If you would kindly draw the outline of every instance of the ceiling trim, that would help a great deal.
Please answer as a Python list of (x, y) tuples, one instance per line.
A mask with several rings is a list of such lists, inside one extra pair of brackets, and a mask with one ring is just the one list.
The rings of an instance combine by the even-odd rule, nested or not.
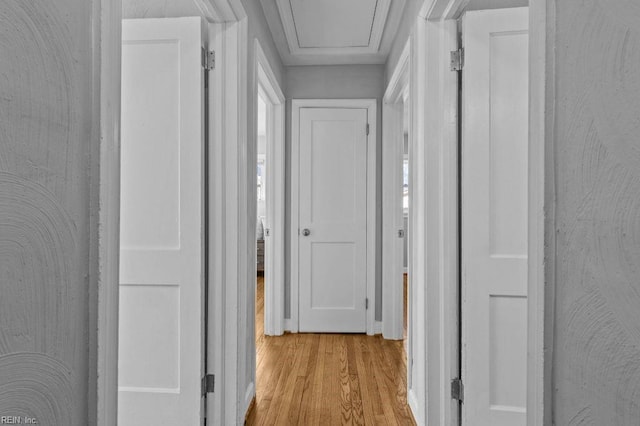
[(369, 45), (365, 47), (343, 47), (329, 48), (307, 47), (300, 47), (290, 0), (276, 0), (276, 4), (280, 15), (282, 24), (290, 53), (293, 55), (337, 55), (374, 54), (378, 53), (391, 3), (391, 0), (377, 0), (376, 9), (371, 30)]

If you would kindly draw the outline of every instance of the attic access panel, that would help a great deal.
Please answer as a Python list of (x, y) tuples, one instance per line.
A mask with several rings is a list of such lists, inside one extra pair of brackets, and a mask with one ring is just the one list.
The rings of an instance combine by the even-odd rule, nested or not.
[(390, 0), (326, 0), (320, 1), (298, 0), (277, 0), (277, 5), (282, 21), (290, 52), (294, 54), (349, 54), (378, 53), (382, 36), (390, 5)]

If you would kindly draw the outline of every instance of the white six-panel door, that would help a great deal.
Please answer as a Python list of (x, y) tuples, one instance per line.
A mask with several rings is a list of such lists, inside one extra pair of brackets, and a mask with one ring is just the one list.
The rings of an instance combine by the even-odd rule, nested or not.
[(462, 270), (463, 376), (465, 391), (463, 421), (467, 426), (524, 426), (526, 422), (527, 312), (528, 86), (528, 8), (467, 12), (463, 18), (463, 41), (465, 56), (463, 74), (462, 223)]
[(349, 108), (300, 108), (299, 195), (299, 330), (303, 332), (366, 332), (366, 326), (367, 206), (367, 109)]
[(118, 425), (198, 425), (201, 419), (201, 386), (203, 319), (202, 315), (203, 271), (203, 73), (201, 66), (202, 26), (200, 18), (123, 20), (122, 72), (121, 230), (120, 237), (119, 385)]

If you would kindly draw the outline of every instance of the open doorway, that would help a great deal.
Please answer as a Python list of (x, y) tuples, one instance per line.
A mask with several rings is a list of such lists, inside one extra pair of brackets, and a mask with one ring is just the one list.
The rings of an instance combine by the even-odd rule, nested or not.
[[(405, 287), (411, 288), (413, 250), (411, 237), (412, 229), (410, 217), (412, 209), (412, 169), (411, 165), (412, 141), (412, 112), (410, 94), (410, 62), (411, 40), (406, 45), (385, 93), (383, 115), (384, 122), (383, 163), (383, 259), (383, 301), (383, 337), (396, 340), (407, 338), (407, 352), (410, 360), (412, 356), (411, 321), (410, 316), (411, 308), (406, 308), (404, 299)], [(408, 307), (411, 300), (411, 291), (407, 291)], [(404, 322), (408, 310), (409, 322)], [(408, 335), (404, 336), (406, 326)], [(412, 364), (408, 362), (409, 370)]]
[(402, 205), (403, 219), (402, 223), (403, 253), (403, 338), (405, 342), (405, 349), (407, 349), (408, 309), (408, 300), (410, 279), (409, 270), (409, 227), (410, 219), (409, 215), (410, 197), (410, 177), (411, 175), (409, 153), (410, 142), (410, 131), (409, 127), (410, 119), (410, 103), (408, 90), (405, 90), (403, 97), (403, 114), (402, 118), (403, 126), (403, 146), (402, 169)]
[(285, 185), (284, 168), (284, 106), (285, 98), (258, 40), (255, 39), (255, 84), (254, 88), (256, 137), (255, 152), (256, 175), (255, 179), (256, 185), (256, 285), (262, 286), (259, 290), (263, 292), (263, 334), (272, 336), (282, 335), (284, 331), (284, 250), (285, 209), (284, 198)]
[(256, 210), (257, 214), (256, 223), (256, 270), (257, 274), (256, 281), (256, 341), (258, 341), (264, 333), (264, 287), (266, 271), (265, 270), (266, 260), (272, 253), (265, 253), (265, 239), (269, 237), (270, 228), (264, 226), (267, 220), (267, 191), (266, 184), (268, 171), (268, 165), (266, 162), (267, 140), (267, 106), (264, 98), (264, 94), (259, 85), (257, 99), (257, 154), (256, 177)]

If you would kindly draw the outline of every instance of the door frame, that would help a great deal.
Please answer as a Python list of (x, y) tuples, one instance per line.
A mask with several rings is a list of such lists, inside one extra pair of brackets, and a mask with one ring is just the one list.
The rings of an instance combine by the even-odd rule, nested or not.
[[(242, 418), (253, 394), (252, 382), (244, 389), (240, 389), (241, 368), (238, 361), (246, 352), (247, 342), (239, 342), (237, 336), (243, 308), (246, 313), (247, 302), (238, 295), (248, 284), (247, 250), (249, 246), (248, 236), (254, 238), (255, 228), (248, 230), (251, 220), (246, 208), (249, 193), (246, 171), (249, 166), (241, 156), (247, 146), (247, 78), (248, 18), (240, 0), (198, 0), (204, 15), (212, 25), (213, 46), (224, 63), (218, 73), (211, 72), (210, 87), (214, 87), (209, 117), (216, 125), (209, 136), (209, 153), (210, 171), (208, 190), (211, 205), (226, 207), (209, 211), (209, 286), (214, 291), (209, 291), (208, 358), (207, 373), (216, 374), (216, 388), (220, 390), (207, 400), (207, 415), (216, 424), (235, 424)], [(95, 389), (96, 409), (89, 413), (99, 426), (109, 426), (117, 423), (118, 373), (119, 234), (120, 200), (120, 86), (122, 0), (97, 0), (94, 10), (94, 25), (100, 36), (99, 49), (95, 56), (94, 83), (99, 93), (93, 104), (93, 135), (100, 140), (99, 150), (91, 158), (91, 175), (92, 209), (99, 213), (90, 219), (97, 230), (96, 240), (91, 246), (97, 248), (97, 260), (91, 271), (97, 278), (98, 286), (91, 296), (97, 305), (97, 321), (90, 348), (90, 387)], [(236, 171), (227, 178), (224, 164)]]
[(375, 335), (375, 308), (376, 304), (375, 295), (376, 276), (375, 269), (376, 245), (376, 219), (377, 213), (376, 180), (377, 176), (376, 163), (377, 120), (376, 116), (377, 106), (377, 99), (293, 99), (291, 104), (292, 118), (291, 145), (291, 218), (290, 238), (291, 250), (290, 279), (290, 300), (291, 312), (288, 330), (297, 333), (299, 329), (299, 188), (299, 179), (293, 177), (298, 177), (300, 172), (299, 155), (299, 149), (300, 109), (305, 108), (360, 108), (368, 110), (369, 133), (367, 140), (367, 209), (366, 280), (366, 296), (369, 301), (369, 308), (366, 312), (366, 334)]
[[(433, 82), (441, 74), (436, 64), (444, 58), (439, 58), (437, 28), (429, 25), (425, 17), (432, 0), (425, 0), (413, 23), (413, 29), (386, 87), (383, 108), (384, 131), (383, 153), (393, 152), (402, 123), (402, 113), (394, 105), (408, 88), (410, 124), (410, 196), (408, 261), (411, 284), (408, 289), (407, 401), (418, 424), (450, 424), (448, 415), (441, 415), (442, 407), (450, 403), (450, 389), (446, 388), (455, 364), (452, 359), (451, 342), (456, 315), (452, 312), (455, 287), (449, 284), (457, 281), (456, 249), (457, 245), (455, 222), (452, 217), (457, 209), (455, 188), (456, 176), (451, 168), (457, 157), (455, 147), (445, 143), (444, 135), (456, 130), (452, 125), (456, 116), (456, 110), (443, 109), (435, 102), (445, 94), (446, 85)], [(394, 282), (386, 272), (383, 281), (384, 301), (391, 300), (389, 304), (383, 303), (383, 327), (385, 339), (402, 337), (402, 287), (393, 286)], [(383, 232), (393, 239), (394, 223), (389, 223), (386, 212), (394, 209), (395, 203), (392, 197), (383, 197)], [(393, 264), (392, 249), (383, 236), (383, 265)], [(402, 165), (386, 154), (383, 158), (383, 173)], [(442, 316), (449, 316), (450, 321), (442, 322)], [(383, 185), (388, 184), (383, 177)]]
[[(398, 176), (402, 167), (402, 159), (398, 158), (399, 146), (403, 146), (403, 125), (404, 115), (403, 106), (406, 99), (405, 93), (414, 93), (411, 86), (411, 36), (407, 41), (385, 91), (383, 99), (383, 142), (382, 171), (383, 175), (382, 208), (383, 236), (382, 234), (383, 257), (382, 268), (383, 272), (382, 291), (384, 303), (382, 305), (382, 334), (385, 339), (398, 340), (403, 339), (403, 287), (396, 284), (402, 280), (403, 264), (398, 264), (396, 253), (403, 248), (404, 240), (397, 236), (397, 226), (404, 218), (398, 216), (398, 206), (402, 198), (395, 180), (388, 176)], [(411, 153), (413, 135), (412, 106), (410, 97), (408, 110), (409, 120), (409, 150)], [(412, 253), (409, 243), (407, 252), (409, 277), (411, 277)], [(412, 306), (411, 292), (409, 292), (407, 307)], [(413, 217), (412, 205), (409, 204), (409, 218)], [(408, 349), (411, 349), (411, 339), (408, 333)], [(410, 222), (406, 238), (411, 234)], [(408, 190), (411, 194), (411, 184)], [(409, 172), (411, 176), (411, 166)]]
[[(529, 188), (528, 333), (527, 382), (527, 425), (540, 426), (551, 422), (551, 403), (552, 399), (551, 365), (553, 350), (553, 299), (555, 292), (553, 265), (549, 264), (545, 267), (545, 240), (548, 247), (546, 257), (553, 262), (555, 218), (553, 214), (554, 202), (553, 146), (552, 133), (555, 95), (553, 81), (554, 67), (553, 52), (547, 52), (547, 45), (553, 45), (556, 31), (547, 24), (554, 13), (543, 0), (530, 0), (529, 9)], [(425, 0), (420, 13), (425, 18), (429, 40), (426, 51), (427, 59), (435, 71), (427, 74), (426, 91), (420, 93), (427, 104), (427, 112), (431, 111), (440, 116), (433, 124), (435, 131), (440, 133), (439, 144), (443, 167), (441, 171), (441, 199), (431, 208), (451, 213), (458, 211), (457, 203), (451, 195), (454, 188), (457, 198), (457, 131), (451, 123), (457, 121), (457, 78), (451, 78), (449, 51), (458, 50), (457, 20), (471, 0)], [(439, 347), (450, 356), (428, 358), (443, 372), (450, 371), (450, 377), (442, 376), (442, 384), (428, 383), (428, 392), (440, 395), (429, 395), (427, 403), (428, 424), (458, 424), (457, 403), (450, 399), (451, 391), (450, 379), (456, 377), (454, 353), (458, 352), (457, 333), (457, 318), (446, 312), (457, 312), (457, 244), (458, 226), (450, 223), (445, 232), (450, 236), (438, 250), (446, 267), (443, 285), (438, 288), (427, 281), (427, 311), (438, 310), (440, 315), (431, 318), (427, 331), (427, 345)], [(448, 330), (446, 336), (436, 330)], [(430, 375), (430, 383), (436, 377)]]
[(254, 43), (254, 93), (262, 93), (267, 107), (266, 119), (267, 123), (267, 138), (266, 147), (267, 171), (266, 188), (267, 222), (265, 226), (265, 271), (264, 294), (264, 334), (272, 336), (282, 335), (284, 331), (284, 309), (285, 249), (284, 245), (285, 239), (285, 98), (272, 69), (257, 37)]

